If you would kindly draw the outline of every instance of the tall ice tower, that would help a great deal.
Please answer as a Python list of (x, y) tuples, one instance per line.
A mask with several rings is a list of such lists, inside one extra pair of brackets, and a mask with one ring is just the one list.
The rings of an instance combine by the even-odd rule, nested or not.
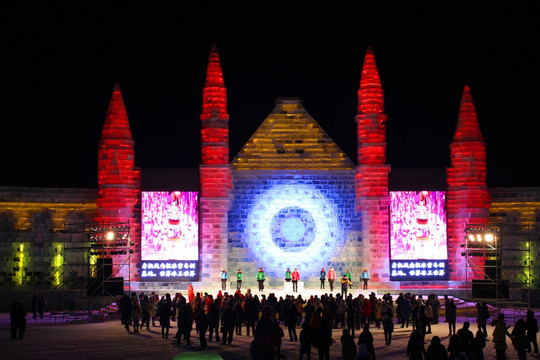
[(371, 281), (378, 284), (389, 281), (389, 264), (388, 260), (389, 248), (389, 231), (388, 226), (389, 212), (388, 179), (391, 165), (386, 165), (386, 124), (387, 116), (384, 112), (384, 95), (374, 57), (371, 47), (368, 46), (364, 61), (358, 95), (358, 106), (356, 118), (358, 143), (358, 165), (356, 169), (356, 189), (357, 211), (361, 214), (362, 236), (367, 251), (362, 263), (370, 268)]
[(475, 108), (469, 87), (465, 86), (461, 102), (456, 130), (450, 146), (450, 155), (451, 165), (447, 172), (447, 201), (449, 250), (449, 261), (450, 281), (465, 281), (465, 258), (461, 255), (460, 244), (464, 242), (466, 224), (478, 224), (483, 225), (488, 223), (490, 200), (487, 190), (486, 177), (486, 166), (487, 168), (485, 145), (480, 129)]
[(224, 83), (222, 70), (216, 45), (212, 45), (210, 53), (205, 84), (203, 90), (202, 112), (200, 116), (201, 124), (202, 162), (200, 166), (200, 176), (201, 196), (200, 200), (202, 253), (203, 253), (201, 273), (203, 277), (200, 281), (219, 281), (220, 267), (227, 267), (228, 217), (228, 213), (231, 203), (231, 191), (232, 185), (231, 172), (229, 164), (229, 137), (226, 89)]
[(140, 219), (138, 213), (140, 209), (140, 169), (134, 166), (135, 150), (127, 114), (119, 84), (115, 83), (112, 96), (107, 112), (98, 151), (98, 190), (96, 222), (106, 227), (113, 224), (122, 223), (130, 224), (130, 238), (137, 243), (133, 248), (136, 252), (130, 256), (130, 268), (124, 266), (118, 267), (122, 260), (117, 256), (113, 256), (113, 264), (117, 264), (114, 271), (119, 270), (126, 280), (129, 276), (131, 281), (139, 281), (137, 268), (140, 256)]

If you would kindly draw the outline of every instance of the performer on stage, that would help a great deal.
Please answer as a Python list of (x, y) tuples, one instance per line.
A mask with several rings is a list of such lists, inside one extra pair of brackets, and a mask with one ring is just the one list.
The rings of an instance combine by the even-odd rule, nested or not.
[(320, 289), (325, 289), (325, 282), (326, 276), (326, 272), (324, 268), (322, 268), (320, 274), (320, 280), (321, 282)]
[(349, 284), (349, 289), (352, 288), (352, 276), (349, 269), (347, 269), (345, 275), (349, 281), (350, 285)]
[(285, 275), (285, 280), (286, 282), (290, 282), (291, 280), (291, 272), (289, 268), (287, 268)]
[(368, 282), (370, 279), (370, 275), (367, 267), (364, 267), (363, 271), (361, 275), (361, 279), (363, 282), (363, 290), (367, 290), (368, 288)]
[(240, 291), (243, 278), (243, 274), (241, 270), (242, 269), (238, 269), (237, 276), (236, 274), (237, 282), (237, 289)]
[(225, 268), (222, 268), (220, 275), (221, 282), (222, 286), (222, 290), (226, 290), (227, 278), (227, 272)]
[(347, 277), (345, 273), (341, 279), (341, 294), (343, 299), (347, 298), (347, 292), (349, 287), (352, 287), (352, 283)]
[(298, 281), (300, 278), (299, 271), (298, 273), (297, 268), (294, 268), (294, 270), (292, 273), (292, 278), (293, 292), (297, 292)]
[(264, 289), (265, 274), (264, 274), (262, 266), (259, 270), (259, 271), (257, 274), (257, 280), (259, 287), (259, 291), (263, 291)]
[(336, 276), (336, 274), (334, 268), (330, 268), (329, 272), (328, 273), (328, 279), (330, 287), (331, 292), (333, 291), (334, 287), (334, 283)]

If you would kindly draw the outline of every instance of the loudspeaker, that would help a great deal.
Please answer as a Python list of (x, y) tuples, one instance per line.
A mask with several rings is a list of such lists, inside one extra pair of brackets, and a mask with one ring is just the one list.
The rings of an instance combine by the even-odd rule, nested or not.
[(485, 259), (484, 265), (485, 279), (489, 279), (494, 280), (497, 278), (497, 271), (500, 271), (501, 264), (501, 260), (489, 259)]
[(111, 296), (122, 295), (124, 292), (124, 281), (123, 277), (117, 277), (111, 278), (107, 281), (103, 281), (101, 277), (89, 279), (87, 289), (87, 296)]
[(106, 279), (112, 277), (112, 258), (98, 258), (96, 263), (97, 269), (97, 278), (102, 279)]
[[(472, 279), (472, 298), (479, 298), (494, 299), (498, 298), (509, 299), (509, 285), (507, 280), (499, 282), (498, 286), (491, 281), (487, 280), (476, 280)], [(498, 291), (498, 297), (497, 294), (497, 289)]]

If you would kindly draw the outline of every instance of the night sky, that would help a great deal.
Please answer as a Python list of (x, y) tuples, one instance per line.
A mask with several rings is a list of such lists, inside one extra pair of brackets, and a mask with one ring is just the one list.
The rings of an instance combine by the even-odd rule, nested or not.
[(350, 7), (309, 2), (303, 7), (277, 2), (254, 2), (232, 5), (186, 5), (181, 0), (156, 6), (153, 2), (84, 2), (59, 2), (55, 3), (10, 1), (0, 4), (3, 102), (0, 150), (2, 157), (1, 186), (97, 187), (97, 147), (115, 80), (120, 82), (136, 147), (136, 165), (145, 168), (173, 168), (196, 167), (200, 164), (200, 129), (201, 95), (211, 43), (218, 46), (228, 94), (231, 157), (236, 154), (274, 107), (277, 97), (300, 97), (306, 109), (349, 156), (356, 163), (356, 103), (362, 65), (367, 45), (373, 48), (385, 94), (385, 111), (387, 115), (387, 162), (396, 168), (449, 167), (449, 146), (457, 121), (463, 87), (469, 84), (488, 151), (488, 187), (540, 186), (539, 115), (540, 56), (539, 3), (515, 1), (471, 7), (467, 2), (453, 1), (446, 7), (438, 5), (416, 6), (393, 2), (384, 5)]

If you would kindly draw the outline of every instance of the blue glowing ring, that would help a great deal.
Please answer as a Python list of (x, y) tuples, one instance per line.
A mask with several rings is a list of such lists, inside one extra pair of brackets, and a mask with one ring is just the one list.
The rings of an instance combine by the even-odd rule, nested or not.
[[(263, 266), (269, 275), (280, 276), (285, 272), (286, 268), (298, 268), (303, 277), (313, 276), (319, 273), (320, 269), (326, 265), (330, 259), (336, 252), (340, 237), (336, 212), (333, 206), (322, 194), (312, 187), (301, 185), (281, 185), (273, 188), (260, 196), (251, 211), (246, 228), (246, 242), (250, 251), (260, 266)], [(272, 221), (276, 213), (285, 208), (298, 208), (307, 212), (313, 217), (315, 224), (313, 228), (313, 239), (308, 246), (301, 251), (279, 247), (273, 239), (272, 230)], [(291, 241), (291, 245), (296, 242)]]

